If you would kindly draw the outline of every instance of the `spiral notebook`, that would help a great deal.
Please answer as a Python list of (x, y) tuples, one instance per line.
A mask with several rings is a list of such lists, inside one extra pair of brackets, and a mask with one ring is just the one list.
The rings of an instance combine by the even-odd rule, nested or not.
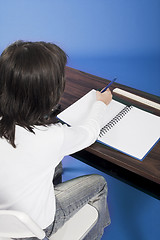
[[(106, 109), (104, 120), (103, 127), (101, 130), (97, 141), (108, 146), (142, 161), (152, 148), (158, 142), (160, 138), (160, 117), (142, 110), (133, 106), (128, 106), (115, 100), (112, 100)], [(59, 114), (57, 117), (64, 122), (72, 126), (79, 125), (84, 122), (85, 117), (90, 110), (94, 101), (96, 101), (96, 90), (92, 90), (69, 107)]]

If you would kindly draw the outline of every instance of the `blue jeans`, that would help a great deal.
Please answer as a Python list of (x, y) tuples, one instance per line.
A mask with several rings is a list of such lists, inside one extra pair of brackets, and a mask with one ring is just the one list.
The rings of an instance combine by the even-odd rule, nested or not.
[(46, 235), (49, 237), (54, 233), (72, 216), (81, 208), (88, 203), (93, 206), (98, 210), (99, 215), (98, 220), (96, 224), (87, 235), (84, 239), (87, 240), (100, 240), (103, 234), (104, 228), (110, 224), (110, 219), (107, 202), (107, 184), (104, 178), (99, 175), (94, 174), (92, 175), (88, 175), (79, 177), (59, 184), (55, 186), (56, 206), (56, 213), (54, 221), (50, 226), (45, 229)]

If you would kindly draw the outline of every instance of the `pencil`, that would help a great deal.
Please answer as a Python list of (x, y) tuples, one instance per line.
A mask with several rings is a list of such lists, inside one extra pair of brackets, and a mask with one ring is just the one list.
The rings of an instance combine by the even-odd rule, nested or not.
[(101, 91), (101, 93), (105, 92), (116, 80), (118, 78), (114, 78), (105, 88)]

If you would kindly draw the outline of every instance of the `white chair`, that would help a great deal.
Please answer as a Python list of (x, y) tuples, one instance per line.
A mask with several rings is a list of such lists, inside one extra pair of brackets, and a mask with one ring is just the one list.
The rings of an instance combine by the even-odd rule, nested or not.
[[(25, 213), (13, 210), (0, 210), (0, 240), (9, 240), (12, 238), (14, 238), (37, 237), (39, 239), (47, 239), (43, 230), (26, 214)], [(96, 223), (98, 218), (98, 213), (96, 209), (87, 203), (84, 207), (83, 207), (71, 218), (54, 234), (52, 236), (49, 240), (79, 240), (83, 239)]]

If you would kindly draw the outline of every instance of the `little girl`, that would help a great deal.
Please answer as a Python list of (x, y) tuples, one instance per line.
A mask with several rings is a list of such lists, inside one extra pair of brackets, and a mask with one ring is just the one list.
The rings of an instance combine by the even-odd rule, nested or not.
[(19, 41), (14, 43), (4, 50), (0, 58), (0, 167), (0, 209), (20, 210), (25, 212), (31, 216), (40, 227), (44, 229), (48, 237), (59, 228), (84, 205), (88, 203), (94, 206), (99, 211), (99, 217), (97, 223), (85, 238), (92, 240), (101, 238), (104, 228), (110, 224), (110, 219), (107, 204), (107, 185), (105, 180), (102, 176), (96, 175), (90, 175), (84, 176), (53, 186), (52, 181), (56, 166), (60, 163), (64, 156), (74, 153), (83, 149), (94, 143), (98, 137), (103, 119), (103, 113), (106, 109), (112, 98), (110, 89), (103, 93), (97, 92), (97, 100), (93, 105), (91, 110), (81, 126), (71, 127), (59, 123), (53, 124), (46, 123), (46, 116), (49, 116), (58, 103), (63, 93), (65, 85), (65, 78), (64, 73), (67, 58), (65, 53), (57, 46), (54, 44), (42, 42), (27, 42)]

